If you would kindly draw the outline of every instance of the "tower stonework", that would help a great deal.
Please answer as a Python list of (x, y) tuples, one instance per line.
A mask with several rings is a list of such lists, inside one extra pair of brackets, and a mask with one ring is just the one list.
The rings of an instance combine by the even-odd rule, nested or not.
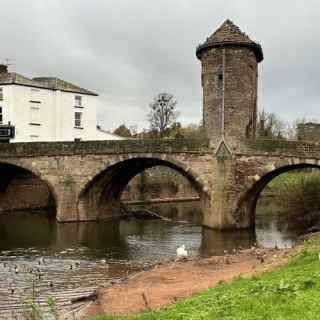
[(258, 63), (263, 60), (263, 54), (261, 46), (252, 40), (244, 33), (230, 20), (226, 20), (222, 25), (197, 48), (196, 54), (201, 63), (202, 69), (201, 78), (203, 90), (203, 119), (205, 131), (210, 142), (210, 149), (213, 153), (211, 177), (210, 177), (212, 185), (204, 219), (204, 225), (218, 229), (230, 229), (245, 228), (252, 225), (248, 212), (239, 208), (239, 189), (242, 170), (237, 159), (240, 149), (245, 140), (254, 140), (256, 132), (257, 110), (257, 95)]
[(255, 137), (257, 116), (257, 91), (258, 63), (263, 60), (263, 54), (261, 46), (253, 41), (235, 25), (230, 20), (226, 20), (206, 41), (197, 48), (196, 55), (200, 59), (202, 67), (202, 72), (201, 76), (203, 91), (203, 116), (204, 126), (208, 137), (211, 141), (212, 146), (216, 151), (231, 152), (236, 151), (239, 144), (242, 139)]

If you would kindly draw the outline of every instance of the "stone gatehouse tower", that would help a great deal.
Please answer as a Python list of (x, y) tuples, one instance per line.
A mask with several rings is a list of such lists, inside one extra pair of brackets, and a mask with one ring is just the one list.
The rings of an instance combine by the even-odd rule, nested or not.
[(235, 25), (230, 20), (226, 20), (204, 43), (198, 46), (196, 53), (201, 62), (202, 68), (203, 106), (203, 119), (208, 139), (211, 140), (212, 146), (216, 151), (222, 150), (230, 152), (237, 149), (241, 139), (255, 138), (257, 115), (257, 93), (258, 63), (263, 60), (263, 54), (261, 46), (252, 40)]

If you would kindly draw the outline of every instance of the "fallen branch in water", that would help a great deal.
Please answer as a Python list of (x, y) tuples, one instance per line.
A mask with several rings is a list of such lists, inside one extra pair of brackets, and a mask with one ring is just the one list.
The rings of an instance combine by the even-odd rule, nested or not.
[(140, 219), (148, 219), (146, 218), (159, 219), (165, 221), (172, 221), (172, 220), (163, 216), (159, 215), (159, 214), (144, 207), (140, 207), (139, 209), (130, 209), (125, 205), (123, 204), (122, 203), (120, 209), (122, 214), (123, 213), (127, 215), (133, 215), (135, 218)]

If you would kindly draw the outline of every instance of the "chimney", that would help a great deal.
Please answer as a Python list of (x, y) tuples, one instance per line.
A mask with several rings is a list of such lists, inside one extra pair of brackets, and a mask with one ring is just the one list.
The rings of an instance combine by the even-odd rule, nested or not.
[(0, 64), (0, 74), (3, 74), (8, 73), (8, 66), (4, 64)]

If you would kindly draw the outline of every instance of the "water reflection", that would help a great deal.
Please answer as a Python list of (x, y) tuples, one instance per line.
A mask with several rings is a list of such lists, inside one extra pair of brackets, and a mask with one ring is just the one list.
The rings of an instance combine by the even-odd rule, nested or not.
[(305, 234), (307, 229), (313, 225), (318, 224), (320, 220), (320, 215), (312, 216), (312, 220), (309, 215), (300, 214), (285, 210), (284, 208), (278, 207), (273, 200), (260, 198), (256, 210), (256, 218), (255, 235), (257, 243), (259, 246), (268, 248), (277, 246), (279, 248), (291, 248), (299, 236)]
[(222, 232), (213, 230), (206, 228), (202, 228), (201, 255), (222, 255), (224, 250), (231, 252), (235, 247), (236, 249), (243, 248), (249, 248), (256, 241), (255, 234), (252, 230), (225, 231)]
[[(175, 259), (177, 247), (184, 244), (191, 256), (201, 255), (205, 256), (222, 254), (224, 250), (230, 251), (235, 248), (249, 248), (255, 241), (259, 246), (268, 247), (290, 247), (298, 235), (304, 232), (307, 226), (299, 221), (273, 215), (273, 207), (258, 207), (256, 223), (256, 230), (245, 230), (222, 232), (201, 227), (201, 207), (199, 202), (171, 204), (155, 206), (153, 209), (161, 214), (171, 218), (173, 222), (168, 222), (157, 220), (130, 220), (114, 221), (59, 224), (45, 212), (35, 214), (30, 212), (17, 212), (0, 215), (0, 314), (2, 304), (21, 301), (21, 296), (27, 294), (31, 284), (20, 274), (15, 274), (13, 266), (17, 265), (22, 268), (27, 267), (38, 267), (43, 274), (43, 281), (40, 294), (46, 295), (50, 289), (47, 284), (51, 281), (55, 283), (54, 294), (58, 295), (67, 290), (73, 293), (80, 290), (91, 289), (103, 284), (107, 281), (123, 276), (142, 267), (146, 261)], [(16, 288), (16, 296), (8, 296), (8, 290), (12, 286)], [(43, 256), (47, 262), (39, 267), (38, 262)], [(4, 264), (9, 265), (5, 269)]]
[(35, 214), (28, 212), (18, 212), (0, 215), (0, 250), (14, 250), (18, 248), (36, 248), (46, 255), (58, 254), (67, 248), (82, 248), (81, 258), (89, 259), (99, 259), (107, 257), (115, 259), (155, 259), (175, 257), (176, 247), (184, 243), (192, 255), (205, 255), (220, 254), (225, 250), (231, 250), (236, 247), (248, 248), (255, 242), (259, 245), (265, 247), (273, 247), (276, 243), (278, 247), (291, 246), (297, 236), (303, 233), (308, 226), (303, 223), (277, 216), (268, 213), (268, 207), (263, 207), (260, 213), (258, 208), (255, 231), (251, 230), (227, 231), (223, 232), (201, 227), (201, 211), (199, 203), (195, 202), (188, 204), (183, 203), (177, 204), (167, 204), (152, 208), (161, 214), (171, 218), (173, 222), (167, 222), (156, 220), (130, 220), (59, 224), (44, 212)]

